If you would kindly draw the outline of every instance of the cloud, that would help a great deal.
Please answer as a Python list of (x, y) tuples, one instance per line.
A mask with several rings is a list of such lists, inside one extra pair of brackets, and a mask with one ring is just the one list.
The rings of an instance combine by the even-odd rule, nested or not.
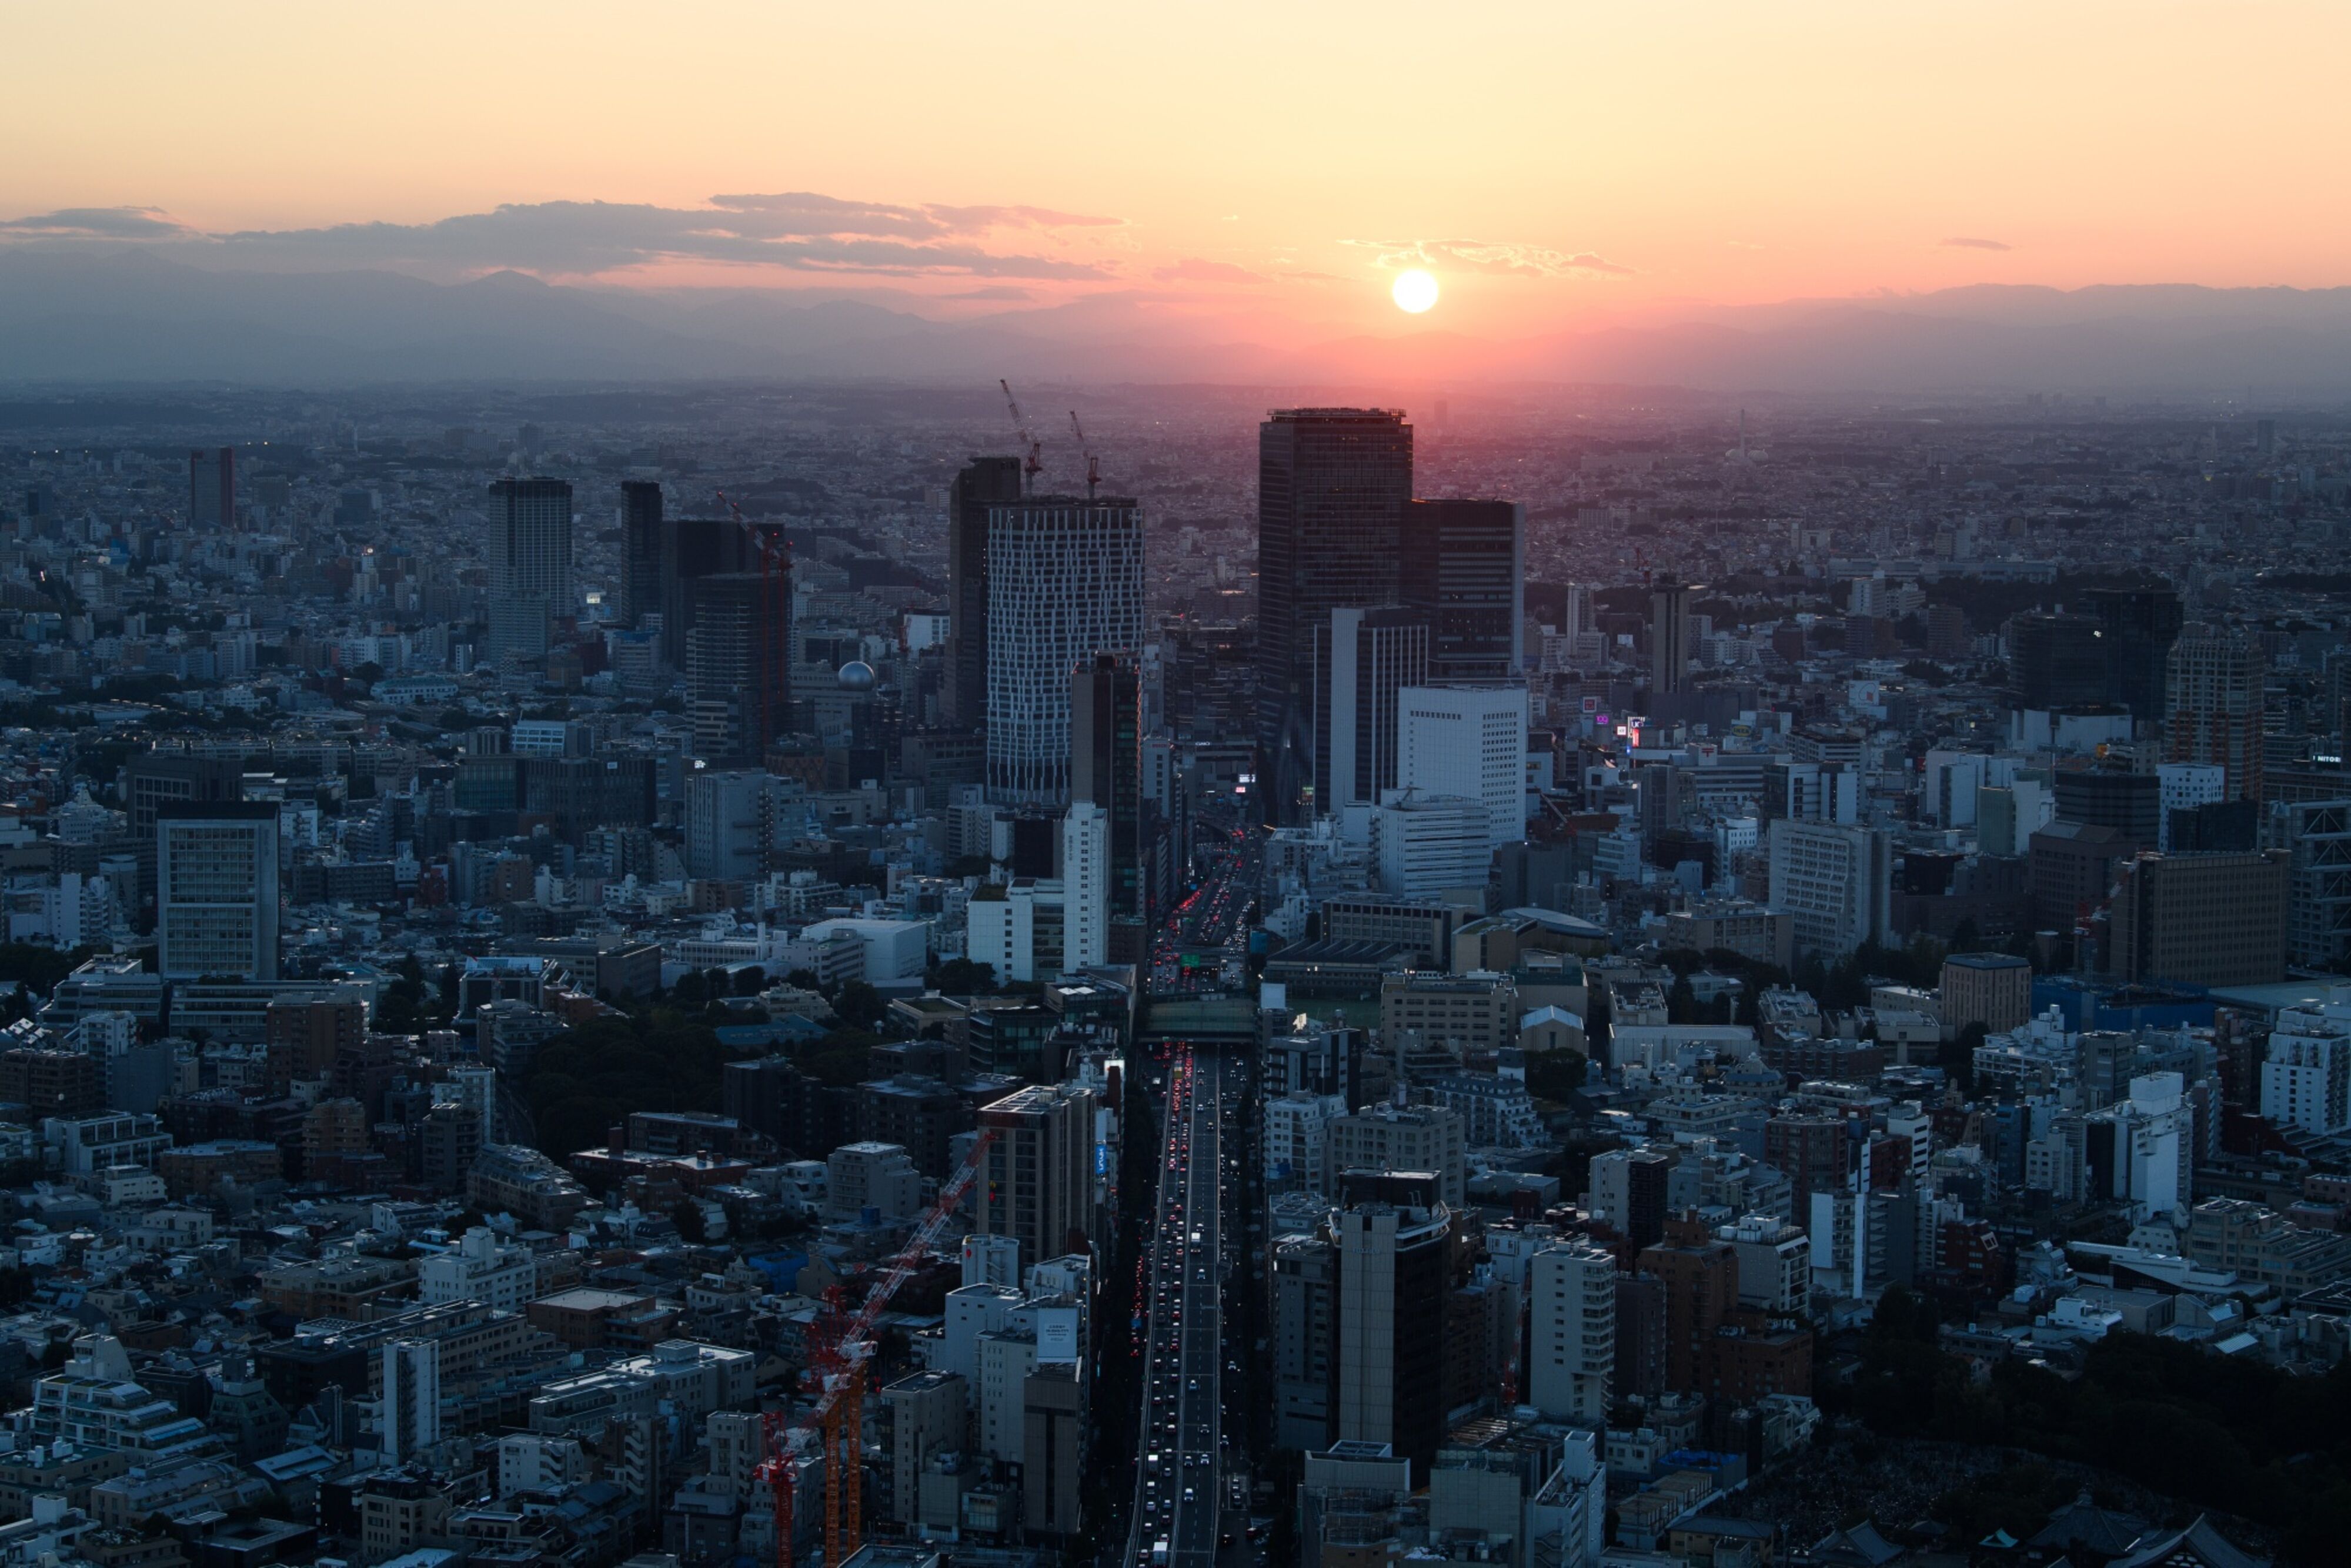
[(125, 206), (108, 208), (75, 208), (0, 221), (0, 234), (49, 238), (155, 240), (181, 237), (194, 234), (159, 208)]
[(2014, 248), (2011, 244), (1991, 238), (1957, 236), (1944, 238), (1939, 243), (1942, 247), (1984, 250), (1997, 252), (2007, 252)]
[(314, 228), (201, 235), (146, 208), (66, 212), (0, 225), (0, 237), (141, 239), (183, 237), (207, 240), (223, 255), (265, 267), (406, 267), (462, 277), (508, 268), (545, 276), (587, 276), (676, 260), (820, 273), (1070, 279), (1112, 277), (1112, 269), (1094, 262), (986, 243), (1004, 232), (1044, 235), (1121, 227), (1123, 220), (1029, 206), (905, 205), (853, 201), (810, 193), (719, 195), (700, 208), (592, 202), (513, 204), (423, 224), (355, 223)]
[(1464, 239), (1405, 240), (1343, 240), (1343, 245), (1379, 251), (1376, 265), (1384, 268), (1420, 267), (1505, 276), (1556, 277), (1615, 277), (1632, 276), (1635, 270), (1589, 253), (1570, 254), (1538, 246)]
[(1172, 265), (1155, 269), (1153, 276), (1158, 281), (1250, 285), (1268, 281), (1263, 276), (1234, 264), (1190, 256)]
[(1034, 298), (1034, 291), (1027, 287), (1012, 285), (988, 285), (941, 297), (956, 300), (1025, 301)]

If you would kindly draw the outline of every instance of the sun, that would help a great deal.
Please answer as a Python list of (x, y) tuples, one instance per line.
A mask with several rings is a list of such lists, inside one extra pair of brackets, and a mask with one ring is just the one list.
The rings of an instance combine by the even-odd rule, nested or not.
[(1392, 287), (1392, 297), (1399, 308), (1410, 314), (1421, 314), (1431, 308), (1438, 298), (1439, 286), (1436, 277), (1427, 271), (1416, 268), (1402, 272), (1395, 278)]

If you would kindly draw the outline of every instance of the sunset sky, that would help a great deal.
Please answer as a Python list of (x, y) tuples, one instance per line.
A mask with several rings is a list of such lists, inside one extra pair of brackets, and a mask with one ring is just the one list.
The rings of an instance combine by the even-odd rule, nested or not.
[[(143, 243), (206, 266), (393, 267), (449, 279), (510, 266), (549, 277), (894, 290), (956, 312), (1033, 306), (1106, 293), (1175, 311), (1322, 330), (1513, 332), (1714, 305), (1991, 282), (2337, 286), (2351, 281), (2351, 204), (2341, 200), (2351, 131), (2351, 7), (2335, 4), (1852, 3), (930, 5), (128, 5), (83, 0), (9, 7), (0, 234), (19, 243)], [(1444, 285), (1437, 309), (1407, 319), (1387, 299), (1394, 269), (1426, 266)]]

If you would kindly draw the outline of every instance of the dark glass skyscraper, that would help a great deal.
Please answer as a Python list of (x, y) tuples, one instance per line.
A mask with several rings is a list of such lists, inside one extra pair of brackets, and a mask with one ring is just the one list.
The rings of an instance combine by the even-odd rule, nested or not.
[(621, 616), (625, 624), (635, 626), (646, 616), (662, 612), (662, 570), (664, 534), (664, 496), (659, 483), (645, 481), (623, 482), (623, 548)]
[(1440, 684), (1507, 679), (1519, 666), (1522, 646), (1523, 507), (1505, 500), (1412, 500), (1405, 508), (1402, 535), (1401, 602), (1422, 614), (1431, 629), (1429, 677)]
[(1389, 604), (1398, 601), (1403, 516), (1412, 490), (1413, 433), (1401, 411), (1328, 408), (1277, 410), (1260, 425), (1259, 610), (1257, 671), (1259, 787), (1271, 821), (1295, 821), (1311, 779), (1314, 754), (1311, 727), (1314, 636), (1334, 608)]
[(504, 479), (490, 485), (492, 548), (489, 643), (494, 658), (529, 660), (548, 653), (555, 621), (573, 615), (572, 492), (569, 482), (549, 478)]
[(1109, 819), (1109, 957), (1114, 964), (1144, 961), (1152, 891), (1148, 875), (1142, 767), (1141, 680), (1134, 660), (1102, 653), (1072, 674), (1071, 706), (1071, 800), (1094, 803)]
[(2093, 589), (2087, 592), (2087, 610), (2097, 622), (2105, 653), (2108, 702), (2126, 707), (2137, 720), (2161, 721), (2168, 706), (2167, 664), (2172, 645), (2179, 639), (2184, 622), (2181, 600), (2169, 587), (2145, 589)]
[(2089, 615), (2033, 612), (2019, 613), (2007, 623), (2010, 704), (2018, 710), (2054, 712), (2097, 706), (2106, 703), (2108, 692), (2107, 655), (2098, 622)]
[(949, 618), (946, 677), (942, 692), (944, 715), (949, 724), (971, 729), (985, 722), (987, 704), (987, 550), (989, 507), (1021, 499), (1020, 459), (1013, 456), (974, 456), (954, 480), (948, 500), (948, 572)]
[(189, 523), (193, 528), (217, 529), (234, 527), (235, 511), (235, 449), (230, 447), (192, 449), (190, 453), (190, 493)]
[(674, 669), (684, 670), (695, 610), (692, 583), (703, 577), (753, 570), (758, 563), (748, 529), (733, 519), (681, 518), (668, 524), (664, 531), (660, 570), (663, 659)]
[(724, 766), (756, 766), (782, 724), (779, 714), (789, 701), (789, 664), (778, 655), (789, 642), (789, 588), (756, 570), (718, 573), (689, 580), (690, 626), (685, 637), (684, 671), (696, 757)]

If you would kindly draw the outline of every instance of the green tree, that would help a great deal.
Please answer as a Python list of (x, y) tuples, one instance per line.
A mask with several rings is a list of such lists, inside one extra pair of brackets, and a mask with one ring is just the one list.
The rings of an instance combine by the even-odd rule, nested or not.
[(845, 983), (832, 1000), (834, 1010), (843, 1025), (854, 1030), (877, 1030), (888, 1015), (888, 1003), (872, 986), (862, 979)]

